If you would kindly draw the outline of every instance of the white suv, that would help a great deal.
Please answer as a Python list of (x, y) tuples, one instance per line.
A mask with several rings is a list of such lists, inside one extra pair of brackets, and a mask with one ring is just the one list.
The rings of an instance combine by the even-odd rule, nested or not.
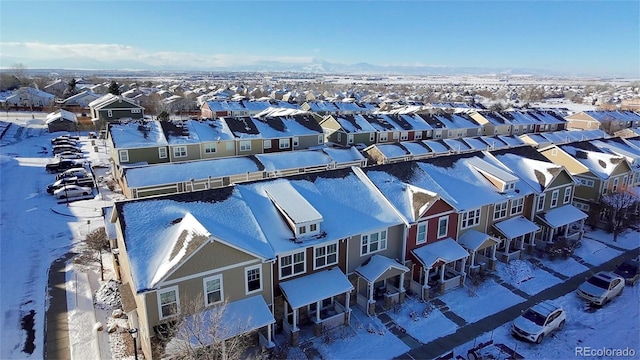
[(566, 314), (563, 308), (554, 304), (549, 301), (544, 301), (533, 306), (525, 311), (517, 318), (513, 321), (511, 329), (513, 335), (523, 339), (537, 343), (541, 343), (545, 336), (549, 335), (552, 331), (560, 330), (564, 327), (566, 319)]
[(596, 274), (578, 287), (577, 291), (577, 295), (586, 300), (590, 303), (596, 305), (601, 306), (609, 302), (614, 297), (621, 294), (623, 292), (625, 285), (625, 281), (622, 277), (611, 272), (604, 272), (604, 271)]

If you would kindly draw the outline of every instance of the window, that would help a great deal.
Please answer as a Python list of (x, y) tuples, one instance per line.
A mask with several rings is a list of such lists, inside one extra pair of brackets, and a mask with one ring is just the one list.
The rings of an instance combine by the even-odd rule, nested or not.
[(245, 140), (241, 141), (240, 142), (240, 151), (250, 151), (251, 149), (251, 141)]
[(449, 130), (448, 133), (448, 138), (452, 138), (453, 136), (453, 130)]
[(263, 143), (263, 149), (270, 149), (271, 147), (271, 140), (264, 140)]
[(511, 215), (522, 213), (523, 210), (524, 198), (520, 198), (518, 199), (513, 199), (511, 202)]
[(187, 157), (187, 147), (185, 146), (177, 146), (173, 148), (173, 154), (175, 158)]
[(342, 134), (343, 133), (339, 132), (337, 134), (337, 141), (340, 142), (342, 141)]
[(618, 186), (619, 182), (619, 178), (614, 178), (613, 183), (612, 191), (615, 192), (617, 191)]
[(479, 224), (480, 218), (480, 209), (475, 209), (477, 210), (472, 210), (467, 212), (463, 214), (462, 219), (462, 223), (461, 227), (464, 229)]
[(209, 143), (204, 145), (204, 150), (205, 154), (212, 154), (216, 153), (217, 149), (217, 145), (214, 143)]
[(162, 147), (158, 148), (158, 155), (160, 159), (168, 158), (167, 157), (167, 149), (165, 147)]
[(388, 139), (388, 134), (383, 132), (384, 133), (380, 133), (380, 141), (382, 142), (386, 142)]
[(399, 136), (399, 132), (393, 132), (393, 138), (394, 140), (398, 140)]
[(166, 318), (176, 314), (179, 308), (178, 288), (179, 287), (175, 286), (173, 287), (158, 291), (158, 306), (160, 313), (160, 319)]
[(347, 143), (349, 144), (353, 144), (354, 142), (354, 136), (352, 134), (348, 134), (347, 137)]
[(582, 203), (578, 202), (574, 202), (573, 205), (578, 209), (588, 213), (590, 206), (587, 204)]
[(538, 199), (537, 207), (537, 211), (542, 211), (544, 209), (545, 195), (546, 194), (541, 194)]
[(305, 271), (305, 251), (300, 252), (280, 257), (280, 279), (282, 279), (306, 272)]
[(203, 279), (205, 292), (205, 305), (208, 306), (219, 302), (223, 300), (222, 279), (222, 275), (217, 275)]
[(565, 189), (563, 201), (563, 204), (566, 204), (570, 202), (571, 198), (571, 187), (566, 187)]
[(448, 225), (448, 216), (443, 216), (445, 217), (440, 217), (438, 221), (438, 238), (441, 238), (447, 235)]
[(629, 180), (630, 180), (628, 176), (626, 174), (623, 178), (623, 179), (622, 183), (625, 188), (627, 186), (632, 184), (631, 183)]
[(550, 207), (553, 208), (557, 206), (558, 202), (559, 194), (559, 190), (554, 190), (552, 193), (552, 195)]
[(408, 133), (406, 132), (402, 132), (400, 138), (401, 141), (404, 141), (408, 140)]
[(434, 133), (434, 138), (438, 139), (441, 138), (442, 138), (442, 131), (440, 130), (436, 131)]
[(333, 243), (325, 246), (314, 247), (314, 254), (315, 258), (314, 265), (314, 269), (316, 269), (327, 266), (336, 264), (338, 263), (337, 252), (337, 243)]
[(248, 294), (255, 292), (261, 291), (262, 289), (261, 269), (261, 265), (258, 265), (245, 268), (246, 286), (245, 290), (247, 295)]
[(514, 127), (514, 133), (519, 133), (519, 127)]
[(119, 150), (118, 155), (119, 153), (119, 158), (121, 163), (125, 162), (129, 162), (129, 159), (128, 150)]
[(318, 135), (318, 144), (321, 145), (324, 143), (324, 139), (323, 135)]
[(318, 231), (317, 230), (317, 224), (313, 223), (315, 224), (310, 224), (309, 227), (309, 231), (312, 232)]
[(293, 145), (294, 147), (298, 147), (299, 145), (299, 137), (293, 137)]
[(131, 113), (132, 113), (136, 114), (141, 113), (141, 109), (131, 109)]
[(414, 134), (414, 138), (415, 140), (419, 140), (422, 139), (422, 132), (419, 131)]
[(361, 256), (387, 249), (387, 231), (385, 230), (380, 232), (362, 235), (361, 240)]
[(504, 202), (495, 204), (494, 213), (494, 219), (499, 219), (503, 218), (507, 216), (507, 212), (508, 202), (506, 201)]
[(595, 183), (594, 180), (579, 178), (578, 177), (579, 185), (581, 186), (594, 187)]
[(421, 244), (426, 242), (427, 238), (427, 221), (418, 223), (417, 229), (416, 244)]
[(515, 189), (515, 183), (506, 183), (504, 186), (504, 190), (505, 192), (508, 191)]
[(110, 117), (114, 116), (113, 115), (112, 110), (108, 110), (107, 112), (107, 116)]
[(298, 233), (301, 235), (306, 233), (306, 226), (302, 226), (298, 227)]
[(290, 140), (288, 139), (280, 139), (279, 142), (279, 149), (286, 149), (290, 147)]
[(229, 152), (235, 152), (235, 143), (233, 142), (227, 142), (226, 145), (226, 151)]
[(371, 132), (373, 133), (370, 133), (369, 141), (373, 142), (374, 140), (375, 142), (375, 133)]

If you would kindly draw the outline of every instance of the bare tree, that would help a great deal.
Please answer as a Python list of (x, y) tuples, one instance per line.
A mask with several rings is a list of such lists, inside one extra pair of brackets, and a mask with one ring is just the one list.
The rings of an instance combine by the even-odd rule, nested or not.
[(604, 211), (604, 218), (607, 223), (609, 229), (613, 234), (613, 241), (617, 241), (618, 235), (639, 222), (639, 218), (637, 213), (640, 199), (636, 194), (626, 190), (619, 191), (607, 194), (601, 197), (602, 211)]
[(109, 243), (107, 238), (106, 231), (105, 227), (101, 227), (92, 231), (86, 236), (85, 243), (89, 250), (93, 252), (97, 252), (97, 256), (96, 260), (98, 260), (100, 264), (101, 280), (104, 281), (104, 269), (102, 259), (102, 251), (109, 248)]
[(207, 360), (234, 360), (243, 358), (243, 353), (252, 343), (250, 323), (250, 318), (239, 319), (227, 314), (228, 307), (226, 301), (210, 307), (205, 307), (202, 299), (205, 297), (201, 294), (194, 299), (187, 299), (181, 298), (179, 314), (175, 317), (176, 321), (172, 328), (169, 341), (164, 348), (164, 356), (171, 359), (192, 360), (200, 359)]

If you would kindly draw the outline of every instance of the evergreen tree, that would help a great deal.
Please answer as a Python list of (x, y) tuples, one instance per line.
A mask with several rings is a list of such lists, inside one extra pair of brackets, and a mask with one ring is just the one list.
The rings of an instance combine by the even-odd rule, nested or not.
[(112, 81), (109, 87), (108, 92), (115, 95), (120, 95), (119, 85), (114, 81)]

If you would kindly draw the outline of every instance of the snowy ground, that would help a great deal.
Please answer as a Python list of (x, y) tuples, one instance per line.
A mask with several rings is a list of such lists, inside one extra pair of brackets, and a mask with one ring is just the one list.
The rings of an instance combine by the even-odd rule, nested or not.
[[(18, 120), (24, 127), (12, 126), (0, 144), (1, 229), (0, 256), (0, 283), (3, 290), (0, 295), (0, 310), (2, 314), (0, 359), (42, 359), (44, 355), (44, 319), (47, 306), (47, 273), (51, 262), (70, 251), (82, 252), (82, 241), (87, 233), (103, 225), (100, 213), (102, 208), (121, 195), (111, 193), (103, 186), (94, 199), (60, 204), (43, 190), (47, 184), (53, 182), (53, 175), (45, 173), (44, 166), (52, 157), (42, 153), (42, 146), (49, 146), (52, 135), (43, 130), (43, 116), (27, 114)], [(614, 244), (610, 234), (597, 230), (588, 233), (575, 258), (550, 260), (542, 259), (539, 267), (526, 260), (498, 265), (495, 276), (478, 287), (467, 287), (450, 292), (438, 298), (456, 315), (471, 323), (526, 300), (507, 289), (504, 285), (510, 285), (531, 295), (562, 281), (552, 271), (567, 276), (579, 274), (620, 254), (621, 249), (638, 249), (640, 234), (632, 232), (623, 233)], [(509, 334), (508, 323), (455, 349), (455, 355), (466, 356), (466, 351), (478, 343), (490, 339), (515, 349), (526, 358), (575, 358), (575, 346), (633, 348), (638, 359), (640, 353), (639, 286), (627, 287), (623, 295), (595, 312), (584, 312), (584, 304), (572, 293), (555, 300), (568, 311), (567, 325), (563, 331), (549, 338), (540, 346), (516, 340)], [(67, 283), (70, 324), (70, 348), (75, 359), (132, 359), (132, 340), (127, 331), (126, 319), (118, 316), (119, 301), (110, 256), (104, 252), (105, 281), (101, 281), (97, 261), (73, 262), (68, 266)], [(315, 339), (310, 343), (324, 359), (391, 359), (405, 353), (411, 348), (388, 330), (377, 317), (367, 317), (360, 309), (354, 308), (351, 327)], [(388, 315), (413, 338), (424, 344), (457, 331), (458, 326), (434, 306), (424, 317), (427, 304), (416, 299), (409, 298), (397, 312), (389, 311)], [(82, 141), (86, 153), (94, 164), (106, 164), (106, 150), (98, 143), (98, 153), (85, 137)], [(291, 348), (287, 358), (306, 358), (303, 348)], [(97, 175), (107, 177), (106, 169), (99, 168)], [(102, 324), (103, 331), (96, 330), (96, 323)], [(409, 314), (413, 311), (418, 315), (417, 320)], [(29, 340), (29, 334), (34, 334), (34, 341)], [(109, 335), (107, 329), (114, 329)]]

